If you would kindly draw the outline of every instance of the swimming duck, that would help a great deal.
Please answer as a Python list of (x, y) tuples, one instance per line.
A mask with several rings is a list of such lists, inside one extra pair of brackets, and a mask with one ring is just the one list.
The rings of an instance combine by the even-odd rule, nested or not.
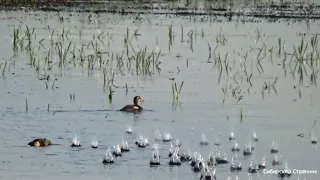
[(170, 132), (165, 132), (163, 135), (163, 142), (170, 142), (172, 140), (172, 136), (171, 136)]
[(205, 146), (209, 144), (209, 143), (205, 135), (203, 134), (202, 133), (201, 138), (200, 145)]
[(132, 129), (130, 125), (126, 131), (127, 134), (132, 134)]
[(121, 150), (121, 152), (129, 152), (130, 151), (127, 141), (122, 140), (122, 144), (120, 148)]
[(240, 150), (240, 148), (237, 142), (235, 142), (231, 150), (233, 151), (231, 152), (239, 152)]
[(278, 153), (279, 149), (278, 151), (278, 147), (277, 143), (273, 141), (272, 144), (271, 151), (270, 149), (271, 153)]
[(284, 169), (280, 169), (278, 173), (278, 176), (282, 178), (287, 177), (285, 176), (290, 177), (291, 175), (291, 171), (288, 167), (288, 165), (286, 162)]
[(203, 169), (203, 171), (201, 173), (200, 180), (216, 180), (216, 176), (215, 173), (216, 169), (214, 168), (210, 170), (206, 165)]
[(144, 138), (143, 136), (139, 136), (138, 140), (134, 143), (140, 148), (145, 148), (145, 147), (150, 145), (148, 139), (149, 138)]
[(213, 152), (209, 154), (209, 157), (207, 163), (208, 166), (215, 166), (216, 164), (216, 160)]
[(317, 144), (318, 139), (316, 138), (318, 137), (312, 137), (311, 142), (313, 144)]
[(181, 164), (181, 160), (178, 154), (178, 151), (180, 150), (176, 149), (170, 159), (169, 164), (170, 165), (180, 166)]
[(192, 154), (189, 150), (188, 152), (183, 152), (180, 157), (180, 159), (182, 162), (191, 161), (192, 159)]
[(98, 148), (98, 141), (97, 140), (93, 140), (92, 143), (92, 148)]
[(227, 158), (227, 154), (225, 153), (224, 152), (223, 157), (221, 157), (221, 153), (219, 152), (218, 152), (215, 158), (216, 159), (216, 163), (219, 164), (227, 164), (228, 162)]
[(258, 140), (258, 138), (256, 132), (253, 132), (253, 141), (257, 142)]
[(110, 149), (109, 147), (106, 153), (102, 162), (104, 164), (110, 164), (114, 163), (113, 157), (111, 153), (110, 154)]
[(193, 168), (193, 171), (196, 172), (196, 173), (201, 171), (202, 167), (202, 165), (201, 160), (198, 160)]
[(248, 172), (252, 174), (254, 173), (258, 173), (259, 172), (259, 168), (256, 162), (253, 161), (252, 160), (248, 169)]
[(143, 103), (145, 101), (139, 96), (135, 96), (133, 100), (134, 104), (130, 104), (125, 106), (121, 109), (120, 110), (120, 111), (133, 112), (139, 112), (143, 110), (143, 109), (139, 104), (139, 103)]
[(265, 169), (266, 167), (266, 161), (264, 156), (261, 161), (258, 165), (259, 169)]
[(155, 166), (160, 165), (160, 158), (159, 151), (160, 150), (157, 149), (153, 150), (152, 155), (152, 157), (149, 164), (151, 165), (149, 166)]
[(229, 138), (230, 142), (232, 140), (235, 140), (235, 136), (234, 132), (231, 132)]
[(198, 153), (196, 152), (195, 151), (192, 155), (190, 163), (191, 166), (194, 167), (196, 165)]
[(71, 148), (72, 147), (80, 147), (81, 145), (79, 140), (76, 134), (75, 134), (72, 140)]
[(121, 156), (122, 156), (122, 154), (121, 150), (120, 145), (116, 145), (118, 146), (114, 146), (113, 149), (114, 149), (112, 154), (116, 157)]
[(41, 147), (52, 145), (51, 141), (45, 138), (37, 138), (39, 139), (35, 139), (27, 144), (30, 146)]
[(240, 161), (238, 160), (237, 155), (236, 155), (232, 157), (231, 166), (230, 167), (230, 171), (241, 171), (242, 170), (242, 166)]
[(245, 156), (250, 155), (252, 155), (252, 148), (250, 147), (245, 147), (244, 151), (243, 152), (244, 157)]
[(272, 159), (272, 164), (273, 166), (280, 165), (281, 165), (281, 163), (278, 157), (278, 156), (275, 155), (273, 161)]

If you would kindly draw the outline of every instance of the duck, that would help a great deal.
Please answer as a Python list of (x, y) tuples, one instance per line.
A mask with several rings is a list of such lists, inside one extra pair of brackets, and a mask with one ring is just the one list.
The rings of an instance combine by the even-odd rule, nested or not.
[(110, 164), (114, 163), (114, 159), (111, 153), (110, 154), (110, 149), (109, 147), (106, 153), (102, 162), (104, 164)]
[(239, 152), (240, 150), (240, 148), (237, 142), (235, 142), (231, 150), (233, 151), (231, 152)]
[(97, 140), (93, 140), (92, 143), (92, 148), (96, 149), (97, 147), (98, 149), (98, 141)]
[(135, 96), (133, 99), (133, 103), (135, 104), (129, 104), (120, 109), (119, 111), (132, 112), (139, 112), (143, 110), (142, 106), (139, 105), (139, 103), (143, 103), (144, 101), (141, 96)]
[(152, 155), (152, 157), (149, 164), (151, 165), (149, 166), (156, 166), (160, 165), (160, 158), (159, 151), (160, 150), (157, 149), (153, 150)]
[(259, 169), (261, 170), (266, 168), (266, 161), (264, 156), (261, 161), (258, 165)]
[(242, 166), (240, 161), (238, 160), (237, 155), (236, 155), (232, 157), (231, 166), (230, 167), (230, 171), (241, 171), (242, 170)]
[(45, 147), (51, 145), (52, 145), (52, 143), (49, 139), (43, 138), (39, 138), (35, 139), (27, 144), (30, 146), (41, 147)]
[(257, 164), (255, 162), (251, 162), (250, 165), (249, 169), (248, 167), (248, 172), (252, 174), (254, 173), (258, 173), (259, 172), (259, 168)]
[(113, 153), (112, 153), (115, 157), (122, 156), (122, 152), (120, 146), (121, 145), (118, 145), (113, 147), (114, 149)]
[(71, 148), (72, 147), (80, 147), (81, 145), (79, 140), (77, 136), (75, 135), (77, 134), (75, 134), (72, 140)]
[(122, 141), (122, 145), (120, 147), (121, 152), (129, 152), (130, 151), (127, 141), (123, 140)]
[(278, 153), (279, 152), (277, 143), (273, 141), (272, 144), (271, 151), (270, 149), (271, 153)]
[(192, 159), (192, 154), (189, 150), (189, 152), (185, 152), (181, 154), (180, 158), (182, 162), (185, 162), (193, 160)]
[(169, 164), (169, 165), (174, 166), (180, 166), (181, 164), (181, 160), (178, 154), (178, 150), (175, 150), (173, 154), (170, 159)]

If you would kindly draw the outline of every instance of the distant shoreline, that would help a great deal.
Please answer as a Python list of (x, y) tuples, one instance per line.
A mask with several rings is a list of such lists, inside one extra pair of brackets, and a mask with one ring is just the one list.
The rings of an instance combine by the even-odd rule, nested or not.
[(233, 17), (249, 17), (256, 18), (279, 19), (320, 19), (320, 4), (294, 3), (276, 4), (266, 5), (266, 4), (237, 7), (236, 5), (232, 6), (228, 5), (219, 5), (219, 6), (211, 4), (207, 5), (191, 5), (187, 6), (183, 4), (173, 3), (167, 2), (147, 3), (131, 1), (114, 1), (96, 2), (94, 3), (86, 1), (76, 1), (72, 2), (57, 2), (53, 3), (43, 2), (37, 2), (29, 4), (23, 3), (10, 3), (0, 2), (0, 10), (9, 11), (40, 11), (63, 12), (67, 12), (108, 13), (131, 14), (145, 14), (162, 15), (195, 16), (222, 16), (230, 19)]

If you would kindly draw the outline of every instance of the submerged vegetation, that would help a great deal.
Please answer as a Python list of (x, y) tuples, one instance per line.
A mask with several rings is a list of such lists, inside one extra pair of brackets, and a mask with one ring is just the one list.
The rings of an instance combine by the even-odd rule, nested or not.
[[(190, 29), (183, 26), (175, 27), (171, 23), (168, 27), (168, 51), (160, 51), (159, 46), (158, 36), (155, 43), (157, 48), (152, 49), (147, 45), (140, 46), (139, 39), (142, 34), (136, 29), (126, 28), (126, 32), (123, 36), (123, 48), (116, 51), (106, 50), (118, 43), (114, 39), (114, 34), (96, 29), (91, 38), (86, 40), (82, 40), (82, 31), (75, 32), (74, 29), (67, 29), (63, 26), (60, 30), (53, 28), (49, 25), (45, 28), (47, 32), (47, 39), (37, 35), (41, 30), (20, 25), (13, 28), (12, 35), (12, 57), (3, 61), (1, 67), (3, 76), (5, 76), (11, 65), (15, 65), (17, 58), (26, 56), (28, 65), (35, 69), (38, 79), (46, 81), (45, 88), (55, 89), (55, 84), (68, 68), (80, 68), (86, 71), (88, 76), (103, 73), (103, 91), (108, 93), (110, 104), (112, 100), (113, 92), (122, 86), (116, 85), (116, 77), (120, 75), (133, 74), (137, 76), (153, 76), (161, 73), (161, 65), (167, 55), (174, 53), (172, 48), (176, 44), (185, 44), (189, 47), (190, 53), (193, 53), (200, 36), (202, 41), (210, 37), (205, 30)], [(299, 44), (288, 45), (284, 39), (279, 36), (272, 45), (262, 29), (257, 28), (247, 37), (252, 38), (252, 44), (245, 48), (230, 50), (228, 43), (233, 43), (221, 27), (212, 41), (208, 41), (208, 58), (205, 63), (211, 64), (218, 73), (217, 82), (221, 86), (223, 103), (231, 96), (239, 105), (245, 97), (250, 95), (253, 87), (257, 87), (254, 92), (261, 88), (262, 100), (266, 94), (277, 93), (277, 83), (281, 78), (270, 73), (270, 66), (282, 68), (285, 79), (289, 76), (297, 82), (293, 85), (301, 98), (304, 86), (312, 86), (316, 88), (320, 67), (320, 56), (318, 35), (302, 36)], [(174, 81), (172, 85), (173, 103), (180, 102), (180, 94), (184, 81), (182, 81), (179, 89)], [(88, 19), (94, 19), (99, 23), (100, 14), (95, 15), (89, 14)], [(179, 52), (176, 58), (189, 58)], [(175, 41), (177, 36), (181, 36), (181, 41)], [(177, 66), (178, 71), (177, 77), (182, 68)], [(127, 82), (124, 87), (128, 93)], [(190, 62), (186, 59), (188, 68)]]
[[(63, 72), (70, 68), (81, 68), (86, 69), (88, 76), (92, 76), (97, 71), (103, 73), (103, 89), (109, 91), (109, 100), (112, 101), (112, 87), (119, 88), (114, 84), (115, 80), (115, 73), (123, 75), (127, 73), (139, 76), (151, 76), (160, 73), (160, 56), (161, 50), (153, 50), (149, 51), (146, 46), (144, 49), (134, 48), (132, 44), (134, 40), (138, 41), (138, 33), (137, 29), (131, 36), (129, 28), (124, 38), (124, 49), (120, 52), (114, 52), (102, 51), (106, 47), (110, 47), (110, 41), (112, 41), (112, 35), (102, 32), (93, 35), (92, 40), (87, 44), (78, 44), (74, 34), (64, 28), (60, 31), (53, 29), (49, 26), (47, 27), (49, 39), (43, 38), (39, 40), (35, 37), (37, 33), (34, 28), (30, 29), (26, 24), (25, 29), (21, 26), (15, 27), (12, 34), (12, 44), (13, 54), (9, 62), (15, 65), (16, 57), (27, 55), (28, 59), (28, 65), (35, 69), (39, 80), (46, 80), (46, 90), (49, 83), (53, 78), (52, 85), (53, 90), (58, 77), (55, 72), (59, 72), (59, 76), (63, 76)], [(5, 61), (2, 71), (4, 77), (7, 66), (7, 61)], [(77, 37), (81, 38), (81, 33), (79, 33)], [(55, 77), (51, 77), (54, 73)], [(107, 46), (105, 44), (107, 40)]]

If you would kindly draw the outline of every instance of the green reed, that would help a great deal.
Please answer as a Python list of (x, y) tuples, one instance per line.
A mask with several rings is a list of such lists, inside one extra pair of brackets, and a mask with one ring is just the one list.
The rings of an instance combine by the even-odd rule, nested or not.
[(227, 41), (227, 39), (224, 33), (222, 33), (222, 29), (221, 27), (219, 33), (216, 38), (216, 42), (217, 44), (226, 45)]
[(21, 28), (22, 27), (17, 28), (17, 30), (14, 26), (12, 38), (13, 48), (13, 52), (16, 52), (18, 49), (18, 45), (20, 40)]
[(184, 84), (184, 81), (182, 81), (180, 85), (179, 90), (177, 84), (178, 83), (174, 82), (172, 84), (172, 88), (173, 98), (173, 102), (174, 104), (179, 102), (180, 98), (181, 91)]
[(135, 53), (137, 54), (130, 56), (132, 57), (128, 57), (129, 61), (130, 62), (134, 62), (135, 64), (135, 71), (137, 75), (151, 75), (155, 73), (156, 70), (159, 73), (161, 70), (159, 66), (161, 63), (159, 60), (160, 55), (161, 51), (157, 52), (154, 51), (154, 50), (150, 53), (147, 52), (147, 47), (145, 47), (145, 48), (137, 52)]
[(72, 42), (68, 42), (70, 43), (66, 46), (64, 46), (63, 42), (57, 42), (56, 45), (57, 50), (59, 58), (59, 67), (62, 68), (62, 66), (66, 64), (66, 61), (69, 50), (71, 46)]

